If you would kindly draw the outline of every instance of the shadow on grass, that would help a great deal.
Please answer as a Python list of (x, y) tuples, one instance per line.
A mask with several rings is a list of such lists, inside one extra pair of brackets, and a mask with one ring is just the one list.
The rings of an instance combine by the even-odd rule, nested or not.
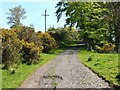
[(116, 77), (114, 78), (116, 78), (119, 85), (118, 87), (120, 87), (120, 73), (118, 73)]

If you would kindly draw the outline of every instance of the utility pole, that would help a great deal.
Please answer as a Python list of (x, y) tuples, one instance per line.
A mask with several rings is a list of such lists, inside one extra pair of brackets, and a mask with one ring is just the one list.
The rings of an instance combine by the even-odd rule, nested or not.
[(46, 31), (46, 16), (50, 16), (46, 14), (47, 9), (46, 11), (45, 9), (45, 14), (42, 14), (42, 16), (45, 16), (45, 33)]

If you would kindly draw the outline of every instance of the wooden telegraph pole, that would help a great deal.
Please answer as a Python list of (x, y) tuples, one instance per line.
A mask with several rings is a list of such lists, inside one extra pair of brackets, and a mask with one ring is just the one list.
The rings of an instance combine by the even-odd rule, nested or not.
[(42, 14), (42, 16), (45, 16), (45, 33), (46, 31), (46, 16), (50, 16), (46, 14), (47, 9), (46, 11), (45, 9), (45, 14)]

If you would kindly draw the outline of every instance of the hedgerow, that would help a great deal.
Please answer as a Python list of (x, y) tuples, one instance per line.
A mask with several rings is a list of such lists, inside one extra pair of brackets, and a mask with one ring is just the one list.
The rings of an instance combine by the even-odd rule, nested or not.
[(36, 47), (38, 46), (33, 43), (35, 42), (29, 43), (25, 41), (23, 39), (22, 42), (23, 48), (22, 46), (23, 55), (22, 55), (24, 59), (23, 62), (23, 63), (30, 64), (34, 64), (39, 63), (40, 59), (40, 57), (41, 49), (38, 47)]
[(43, 47), (43, 52), (47, 52), (54, 48), (57, 48), (57, 44), (54, 38), (52, 36), (51, 37), (49, 33), (38, 33), (39, 39), (40, 37), (43, 43), (42, 45)]
[(57, 46), (56, 42), (53, 37), (51, 37), (48, 33), (44, 33), (40, 32), (42, 33), (35, 32), (34, 28), (29, 27), (25, 26), (20, 26), (19, 28), (17, 27), (18, 28), (14, 28), (7, 30), (9, 29), (1, 29), (2, 31), (2, 61), (4, 65), (3, 69), (5, 69), (9, 70), (14, 71), (18, 68), (19, 64), (23, 63), (30, 64), (34, 64), (39, 63), (41, 55), (40, 57), (40, 53), (43, 52), (47, 52), (54, 48), (58, 47)]
[(42, 51), (43, 47), (42, 46), (42, 42), (41, 38), (39, 38), (37, 33), (35, 32), (34, 28), (29, 27), (25, 26), (21, 26), (23, 27), (18, 28), (18, 31), (16, 28), (16, 32), (18, 37), (22, 42), (23, 48), (22, 46), (23, 59), (24, 57), (23, 63), (32, 64), (38, 63), (40, 60), (40, 54)]
[(22, 46), (21, 42), (17, 37), (16, 33), (12, 30), (2, 29), (2, 61), (4, 65), (4, 69), (8, 69), (12, 71), (15, 70), (16, 70), (22, 59), (21, 57), (22, 53), (21, 52)]
[(109, 53), (114, 51), (115, 47), (115, 45), (111, 43), (105, 42), (107, 43), (102, 44), (104, 45), (102, 46), (101, 47), (96, 45), (97, 51), (97, 52), (104, 53)]

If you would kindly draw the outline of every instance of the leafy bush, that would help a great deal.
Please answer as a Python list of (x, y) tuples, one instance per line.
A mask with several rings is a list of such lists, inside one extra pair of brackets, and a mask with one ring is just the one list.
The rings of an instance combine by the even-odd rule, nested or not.
[(41, 38), (39, 38), (37, 33), (35, 32), (34, 28), (29, 27), (25, 26), (21, 26), (21, 27), (15, 29), (16, 32), (18, 37), (21, 41), (23, 46), (22, 51), (24, 60), (22, 61), (25, 63), (29, 64), (33, 64), (34, 62), (34, 64), (39, 62), (40, 58), (40, 54), (43, 48), (42, 47), (42, 42)]
[(65, 48), (67, 45), (66, 46), (65, 42), (60, 42), (59, 47), (60, 47), (63, 48), (61, 47)]
[(24, 60), (22, 61), (25, 63), (30, 64), (34, 64), (39, 62), (40, 58), (40, 54), (43, 48), (42, 47), (42, 40), (37, 36), (39, 35), (35, 32), (34, 28), (29, 27), (25, 26), (21, 26), (21, 27), (15, 29), (16, 32), (18, 37), (21, 41), (23, 46), (22, 51)]
[(57, 44), (54, 38), (49, 35), (51, 34), (45, 33), (38, 33), (39, 39), (40, 37), (43, 43), (42, 45), (43, 47), (43, 52), (47, 52), (52, 49), (55, 48), (57, 48)]
[(104, 53), (108, 53), (114, 51), (115, 45), (111, 43), (106, 42), (102, 47), (96, 46), (98, 52)]
[(22, 46), (21, 42), (17, 37), (16, 33), (12, 30), (10, 30), (2, 29), (2, 60), (4, 65), (4, 69), (8, 69), (12, 71), (17, 69), (17, 68), (20, 63), (22, 58), (21, 57), (22, 53), (21, 52)]
[(34, 64), (39, 63), (40, 59), (40, 57), (41, 49), (34, 44), (34, 42), (30, 43), (26, 42), (27, 41), (22, 40), (22, 44), (23, 46), (22, 50), (23, 54), (23, 59), (24, 57), (23, 63), (32, 64)]
[(63, 42), (67, 45), (74, 44), (79, 41), (80, 41), (80, 40), (79, 36), (80, 38), (78, 31), (73, 28), (73, 26), (70, 30), (70, 27), (66, 27), (64, 28), (55, 28), (57, 29), (53, 28), (49, 28), (48, 31), (48, 33), (54, 38), (59, 46), (59, 47), (64, 46), (61, 42)]
[(38, 37), (38, 33), (36, 32), (35, 32), (34, 28), (29, 27), (25, 26), (21, 26), (20, 28), (16, 28), (15, 30), (19, 39), (22, 40), (23, 38), (23, 40), (28, 42), (29, 43), (34, 42), (35, 46), (36, 44), (42, 51), (42, 42), (41, 38)]
[(40, 54), (42, 51), (43, 49), (43, 52), (47, 52), (51, 50), (52, 49), (57, 47), (56, 41), (47, 33), (39, 33), (35, 32), (35, 30), (33, 28), (24, 26), (20, 26), (19, 28), (13, 28), (9, 30), (5, 29), (1, 29), (3, 33), (2, 34), (2, 58), (4, 66), (4, 69), (6, 69), (10, 70), (15, 71), (20, 63), (33, 64), (39, 63), (40, 59)]
[(42, 51), (42, 44), (41, 40), (38, 36), (36, 32), (31, 28), (27, 27), (20, 27), (18, 28), (13, 28), (9, 30), (5, 29), (2, 29), (2, 60), (4, 65), (4, 69), (16, 70), (18, 66), (21, 62), (24, 62), (28, 64), (38, 63), (40, 59), (40, 54)]

